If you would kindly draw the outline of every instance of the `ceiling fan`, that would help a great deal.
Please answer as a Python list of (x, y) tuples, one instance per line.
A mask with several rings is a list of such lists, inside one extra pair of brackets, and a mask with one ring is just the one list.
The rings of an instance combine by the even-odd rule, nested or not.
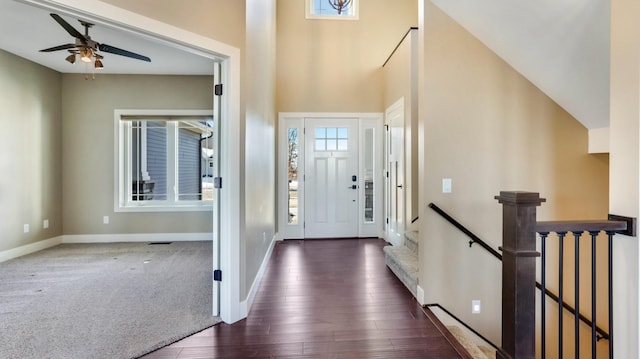
[(68, 33), (75, 38), (75, 44), (69, 43), (40, 50), (40, 52), (52, 52), (62, 50), (67, 50), (71, 53), (65, 60), (73, 64), (76, 59), (76, 55), (80, 56), (81, 61), (89, 63), (93, 61), (95, 68), (99, 69), (103, 67), (102, 60), (103, 56), (97, 52), (109, 53), (144, 61), (151, 62), (150, 58), (130, 51), (124, 50), (110, 45), (98, 43), (90, 38), (89, 33), (89, 29), (94, 24), (82, 20), (78, 20), (85, 29), (84, 35), (78, 31), (61, 17), (55, 13), (51, 13), (50, 16), (68, 32)]

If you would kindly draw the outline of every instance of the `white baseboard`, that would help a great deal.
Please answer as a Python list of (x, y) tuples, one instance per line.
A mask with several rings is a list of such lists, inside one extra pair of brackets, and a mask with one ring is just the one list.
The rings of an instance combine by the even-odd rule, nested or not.
[(0, 262), (2, 262), (45, 249), (64, 243), (106, 243), (129, 242), (168, 242), (191, 241), (212, 241), (212, 233), (153, 233), (151, 234), (98, 234), (76, 235), (65, 235), (43, 240), (4, 251), (0, 251)]
[(1, 251), (0, 254), (0, 262), (2, 262), (35, 252), (61, 244), (63, 240), (62, 236), (52, 238), (25, 245), (15, 248), (9, 250)]
[(64, 235), (61, 243), (106, 243), (129, 242), (168, 242), (191, 241), (211, 241), (213, 237), (212, 233), (150, 233), (146, 234), (97, 234), (75, 235)]
[(419, 286), (421, 285), (417, 285), (416, 295), (416, 299), (421, 306), (423, 306), (426, 304), (424, 296), (425, 295), (424, 290)]
[(276, 242), (281, 241), (278, 237), (278, 235), (274, 234), (269, 247), (266, 253), (256, 277), (253, 282), (250, 290), (246, 300), (242, 301), (240, 304), (240, 314), (242, 318), (246, 318), (255, 299), (256, 294), (271, 256), (276, 243)]

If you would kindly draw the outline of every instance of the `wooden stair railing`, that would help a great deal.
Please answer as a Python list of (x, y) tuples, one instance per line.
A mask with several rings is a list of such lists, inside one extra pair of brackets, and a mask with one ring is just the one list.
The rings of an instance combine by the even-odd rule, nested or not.
[[(596, 323), (595, 269), (596, 257), (595, 245), (597, 236), (602, 232), (607, 233), (608, 243), (608, 265), (609, 327), (608, 340), (609, 358), (613, 358), (612, 269), (612, 240), (615, 233), (621, 232), (635, 236), (635, 218), (611, 216), (619, 220), (589, 221), (564, 221), (536, 222), (536, 207), (546, 201), (536, 192), (502, 192), (496, 198), (503, 206), (503, 243), (501, 247), (503, 254), (502, 287), (502, 345), (497, 354), (498, 358), (532, 359), (536, 357), (535, 348), (535, 333), (536, 313), (535, 297), (536, 281), (536, 258), (541, 255), (536, 250), (536, 233), (540, 234), (541, 240), (542, 264), (540, 289), (547, 294), (545, 279), (545, 243), (549, 233), (557, 233), (559, 240), (559, 291), (556, 298), (561, 308), (566, 306), (563, 296), (563, 279), (564, 237), (571, 232), (575, 239), (575, 254), (577, 259), (580, 252), (580, 238), (585, 231), (591, 236), (592, 254), (592, 284), (592, 310), (590, 324), (592, 339), (591, 357), (596, 358), (596, 343), (599, 338)], [(586, 319), (579, 313), (579, 261), (575, 261), (576, 265), (576, 283), (573, 312), (574, 316), (574, 329), (577, 334), (580, 330), (580, 321)], [(545, 358), (545, 300), (541, 300), (542, 319), (541, 358)], [(579, 358), (586, 357), (580, 354), (579, 335), (575, 335), (574, 357)], [(558, 357), (564, 356), (562, 336), (558, 337)], [(559, 332), (563, 333), (563, 310), (559, 310)]]

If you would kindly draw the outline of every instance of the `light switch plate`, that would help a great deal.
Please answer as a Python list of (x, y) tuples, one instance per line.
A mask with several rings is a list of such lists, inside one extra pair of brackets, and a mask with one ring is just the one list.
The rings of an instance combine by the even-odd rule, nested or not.
[(472, 314), (477, 314), (481, 313), (481, 301), (479, 300), (472, 300)]
[(451, 193), (452, 191), (452, 179), (450, 178), (443, 178), (442, 183), (442, 192), (445, 193)]

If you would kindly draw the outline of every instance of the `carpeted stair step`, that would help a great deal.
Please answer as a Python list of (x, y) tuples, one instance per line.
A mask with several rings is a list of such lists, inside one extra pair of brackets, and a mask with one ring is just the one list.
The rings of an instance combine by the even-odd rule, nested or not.
[(408, 231), (404, 233), (405, 240), (403, 244), (407, 247), (412, 251), (417, 254), (418, 253), (419, 243), (419, 232), (417, 231)]
[(484, 353), (487, 358), (492, 359), (496, 359), (496, 350), (493, 348), (485, 346), (481, 346), (481, 345), (477, 347)]
[(415, 298), (417, 292), (418, 270), (418, 255), (406, 246), (386, 246), (382, 249), (385, 253), (385, 261), (387, 265), (392, 271), (410, 291)]
[(447, 326), (447, 328), (449, 331), (474, 359), (486, 359), (495, 358), (495, 350), (492, 357), (487, 355), (475, 342), (466, 335), (462, 328), (455, 325)]

